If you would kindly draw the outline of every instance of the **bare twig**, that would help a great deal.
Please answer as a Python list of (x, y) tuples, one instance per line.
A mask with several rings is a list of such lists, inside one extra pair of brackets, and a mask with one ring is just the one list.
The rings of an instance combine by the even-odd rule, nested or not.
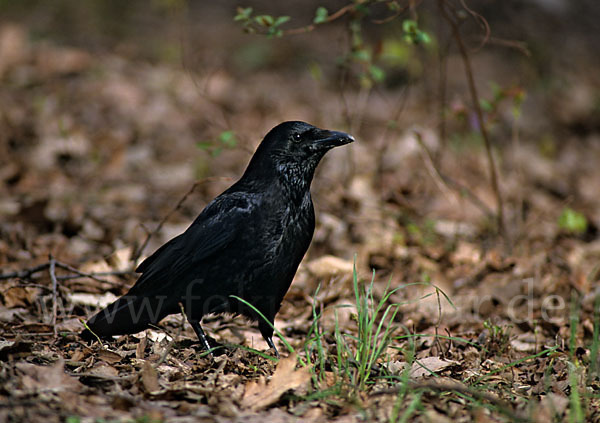
[(407, 5), (402, 8), (397, 10), (396, 12), (389, 16), (385, 18), (381, 19), (373, 19), (370, 21), (376, 24), (383, 24), (389, 22), (393, 20), (404, 13), (409, 7), (409, 5)]
[[(0, 280), (16, 278), (14, 279), (29, 279), (34, 274), (47, 269), (52, 265), (54, 267), (53, 274), (56, 281), (73, 279), (81, 277), (87, 277), (98, 281), (104, 283), (119, 287), (124, 285), (123, 283), (115, 282), (98, 277), (101, 276), (120, 276), (134, 273), (130, 270), (126, 271), (96, 272), (89, 273), (81, 271), (70, 265), (51, 258), (49, 261), (32, 267), (17, 271), (1, 274), (0, 275)], [(56, 275), (55, 270), (57, 268), (61, 268), (73, 272), (73, 275)], [(39, 286), (42, 287), (49, 289), (43, 286)], [(31, 284), (30, 286), (35, 286)]]
[(42, 289), (48, 291), (52, 291), (52, 288), (45, 285), (38, 284), (32, 283), (21, 283), (13, 285), (12, 285), (7, 289), (16, 288), (35, 288)]
[(447, 327), (446, 326), (445, 331), (447, 334), (448, 340), (447, 338), (448, 343), (448, 347), (446, 353), (447, 354), (449, 354), (450, 351), (453, 347), (453, 338), (451, 333)]
[[(132, 270), (127, 270), (123, 271), (118, 271), (96, 272), (86, 274), (83, 272), (78, 272), (77, 274), (61, 275), (57, 275), (57, 280), (69, 280), (81, 278), (86, 277), (92, 277), (97, 278), (103, 276), (121, 276), (130, 275), (136, 273)], [(115, 285), (116, 283), (106, 280), (100, 279), (96, 279), (103, 282)]]
[(32, 275), (43, 270), (46, 270), (51, 263), (47, 262), (42, 264), (18, 271), (0, 274), (0, 280), (9, 279), (13, 278), (24, 279), (28, 278)]
[(479, 22), (484, 30), (484, 36), (479, 46), (472, 50), (475, 52), (481, 49), (488, 41), (490, 37), (491, 32), (489, 24), (485, 18), (480, 14), (476, 12), (470, 8), (466, 5), (465, 0), (460, 0), (462, 7), (473, 17), (475, 21)]
[[(341, 8), (332, 14), (327, 17), (322, 23), (328, 23), (338, 19), (344, 15), (356, 9), (356, 4), (350, 4)], [(300, 34), (313, 31), (316, 28), (317, 24), (311, 24), (306, 26), (287, 30), (283, 31), (283, 35), (289, 35)]]
[[(90, 273), (81, 271), (76, 268), (65, 263), (60, 262), (55, 260), (55, 266), (72, 272), (82, 277), (87, 277), (95, 280), (99, 282), (105, 283), (111, 285), (121, 287), (125, 285), (124, 283), (115, 282), (111, 281), (101, 278), (95, 273)], [(59, 280), (63, 277), (58, 277)], [(105, 271), (101, 273), (106, 273)], [(130, 271), (126, 273), (131, 273)]]
[[(454, 180), (442, 173), (438, 166), (436, 165), (432, 154), (422, 140), (419, 133), (415, 131), (417, 141), (425, 153), (426, 163), (435, 182), (437, 182), (440, 187), (447, 187), (452, 189), (461, 195), (466, 197), (488, 217), (492, 217), (496, 214), (467, 187)], [(443, 193), (444, 190), (440, 188)]]
[(172, 337), (160, 358), (153, 366), (156, 369), (165, 361), (168, 354), (171, 350), (175, 342), (179, 337), (185, 324), (186, 317), (183, 306), (180, 302), (179, 305), (182, 314), (182, 318), (176, 335), (174, 336), (168, 335)]
[[(484, 142), (489, 168), (490, 178), (493, 192), (496, 198), (496, 221), (498, 233), (507, 241), (505, 228), (502, 197), (499, 186), (496, 166), (490, 141), (485, 124), (475, 84), (469, 56), (461, 36), (460, 31), (456, 22), (449, 14), (446, 8), (447, 0), (437, 0), (441, 5), (440, 10), (444, 18), (450, 25), (454, 39), (459, 49), (464, 65), (472, 101), (476, 114), (478, 125)], [(452, 10), (455, 19), (457, 14)]]
[(531, 52), (528, 48), (526, 42), (515, 40), (506, 39), (494, 37), (489, 37), (488, 43), (503, 46), (515, 49), (519, 51), (526, 56), (529, 57), (531, 56)]
[(425, 164), (434, 182), (445, 196), (449, 198), (449, 189), (443, 178), (439, 169), (435, 162), (433, 155), (423, 141), (421, 133), (417, 130), (413, 130), (416, 139), (422, 150), (422, 154), (424, 159)]
[(57, 338), (58, 335), (56, 326), (57, 314), (57, 281), (55, 271), (56, 265), (56, 261), (51, 254), (49, 257), (49, 270), (50, 276), (52, 283), (52, 297), (53, 301), (52, 306), (52, 324), (54, 337)]

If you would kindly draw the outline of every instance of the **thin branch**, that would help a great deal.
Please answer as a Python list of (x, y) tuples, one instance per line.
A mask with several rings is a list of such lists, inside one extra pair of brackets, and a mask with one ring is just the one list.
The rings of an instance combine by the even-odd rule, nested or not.
[(42, 264), (18, 271), (0, 274), (0, 280), (15, 278), (22, 279), (27, 279), (32, 275), (43, 270), (46, 270), (51, 263), (47, 262)]
[(55, 271), (56, 267), (56, 261), (51, 254), (49, 257), (49, 272), (52, 283), (52, 301), (53, 299), (52, 308), (52, 324), (54, 337), (57, 338), (58, 336), (56, 325), (57, 315), (57, 287), (58, 283), (56, 277)]
[(531, 51), (527, 48), (527, 43), (523, 41), (506, 39), (495, 37), (490, 37), (488, 41), (490, 45), (493, 44), (511, 48), (518, 50), (527, 57), (531, 57)]
[(156, 369), (165, 361), (168, 354), (171, 350), (176, 340), (180, 335), (185, 324), (186, 316), (182, 304), (178, 303), (182, 314), (182, 318), (176, 335), (174, 336), (169, 335), (171, 339), (165, 349), (159, 360), (152, 366)]
[(404, 13), (409, 7), (408, 5), (402, 8), (397, 10), (396, 12), (389, 16), (385, 18), (381, 19), (372, 19), (371, 22), (377, 24), (384, 24), (393, 20)]
[[(433, 155), (423, 141), (419, 133), (415, 131), (416, 140), (418, 142), (425, 154), (426, 163), (435, 182), (438, 182), (441, 191), (444, 192), (443, 187), (451, 189), (466, 197), (489, 218), (495, 216), (495, 213), (466, 186), (458, 182), (443, 174), (440, 169), (436, 166)], [(436, 175), (439, 178), (435, 178)]]
[[(493, 191), (496, 198), (496, 221), (498, 233), (507, 241), (504, 219), (503, 206), (502, 197), (499, 186), (496, 166), (491, 145), (483, 117), (478, 95), (475, 84), (469, 56), (461, 36), (460, 31), (456, 22), (449, 14), (446, 8), (447, 0), (438, 0), (441, 5), (440, 9), (442, 14), (451, 27), (453, 36), (458, 47), (463, 61), (467, 78), (468, 84), (480, 131), (484, 142), (489, 168), (490, 178)], [(452, 10), (454, 17), (456, 17), (456, 13)]]
[(489, 24), (485, 18), (480, 14), (476, 12), (470, 8), (466, 5), (465, 0), (459, 0), (462, 6), (474, 19), (474, 20), (479, 22), (484, 30), (484, 36), (479, 46), (474, 49), (473, 52), (480, 50), (488, 41), (490, 37), (491, 32)]
[[(65, 263), (59, 262), (60, 261), (55, 261), (56, 266), (61, 268), (72, 272), (82, 277), (87, 277), (97, 281), (103, 283), (119, 287), (125, 286), (127, 284), (123, 283), (110, 281), (99, 277), (96, 273), (90, 273), (81, 271), (76, 268)], [(57, 278), (60, 279), (61, 277)], [(106, 272), (101, 272), (104, 273)]]
[[(57, 280), (68, 280), (77, 279), (85, 277), (96, 277), (107, 276), (123, 276), (128, 275), (135, 274), (135, 270), (126, 270), (124, 271), (115, 271), (99, 272), (95, 272), (87, 274), (83, 274), (83, 272), (78, 272), (77, 274), (61, 275), (57, 275)], [(116, 284), (116, 283), (106, 280), (101, 279), (100, 281), (112, 284)]]
[(18, 283), (20, 284), (11, 285), (8, 289), (20, 287), (21, 288), (36, 288), (48, 291), (52, 291), (52, 288), (45, 285), (38, 284), (32, 283)]
[(90, 278), (100, 282), (120, 287), (125, 284), (100, 278), (99, 276), (120, 276), (134, 273), (130, 270), (124, 271), (100, 272), (94, 272), (90, 273), (81, 271), (74, 267), (65, 263), (59, 261), (53, 258), (52, 257), (49, 261), (35, 266), (17, 271), (1, 274), (0, 275), (0, 280), (11, 279), (29, 279), (34, 274), (47, 269), (52, 265), (56, 268), (61, 268), (76, 273), (73, 275), (56, 275), (55, 270), (53, 272), (56, 280), (67, 280), (82, 277)]
[(356, 9), (356, 4), (350, 4), (341, 8), (332, 14), (327, 17), (322, 23), (316, 24), (310, 24), (306, 26), (284, 30), (283, 33), (285, 35), (291, 35), (300, 34), (313, 31), (316, 27), (318, 25), (325, 23), (329, 23)]

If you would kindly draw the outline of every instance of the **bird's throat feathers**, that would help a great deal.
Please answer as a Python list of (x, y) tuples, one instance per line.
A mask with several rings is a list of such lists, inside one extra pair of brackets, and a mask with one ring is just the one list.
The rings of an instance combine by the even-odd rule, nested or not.
[(312, 160), (298, 161), (287, 160), (285, 161), (281, 161), (276, 164), (277, 176), (278, 180), (285, 186), (289, 186), (291, 189), (304, 192), (310, 189), (310, 187), (318, 161), (312, 164)]

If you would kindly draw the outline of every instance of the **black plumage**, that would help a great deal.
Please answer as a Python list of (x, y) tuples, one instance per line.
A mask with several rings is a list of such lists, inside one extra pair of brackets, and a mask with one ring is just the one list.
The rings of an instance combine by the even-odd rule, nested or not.
[(187, 318), (204, 346), (208, 349), (208, 343), (200, 325), (203, 316), (210, 313), (230, 312), (240, 314), (258, 321), (259, 330), (269, 346), (277, 352), (272, 340), (273, 328), (253, 310), (231, 296), (240, 297), (255, 307), (272, 323), (300, 263), (311, 242), (315, 225), (315, 216), (310, 191), (310, 185), (317, 165), (329, 149), (354, 141), (353, 137), (345, 133), (319, 129), (302, 121), (283, 122), (271, 130), (258, 147), (245, 172), (238, 181), (208, 204), (187, 230), (162, 246), (135, 269), (142, 274), (129, 292), (92, 317), (81, 335), (86, 340), (94, 339), (93, 333), (102, 338), (116, 335), (136, 333), (158, 322), (167, 315), (180, 312), (179, 304), (183, 305)]

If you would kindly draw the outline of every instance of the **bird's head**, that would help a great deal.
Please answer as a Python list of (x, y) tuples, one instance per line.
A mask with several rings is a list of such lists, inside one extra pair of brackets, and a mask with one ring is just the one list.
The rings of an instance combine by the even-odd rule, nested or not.
[(282, 123), (271, 129), (260, 144), (249, 165), (248, 170), (253, 169), (265, 171), (273, 170), (285, 177), (303, 177), (310, 184), (315, 168), (326, 152), (335, 147), (353, 142), (355, 138), (344, 132), (321, 129), (307, 123), (299, 121), (289, 121)]

